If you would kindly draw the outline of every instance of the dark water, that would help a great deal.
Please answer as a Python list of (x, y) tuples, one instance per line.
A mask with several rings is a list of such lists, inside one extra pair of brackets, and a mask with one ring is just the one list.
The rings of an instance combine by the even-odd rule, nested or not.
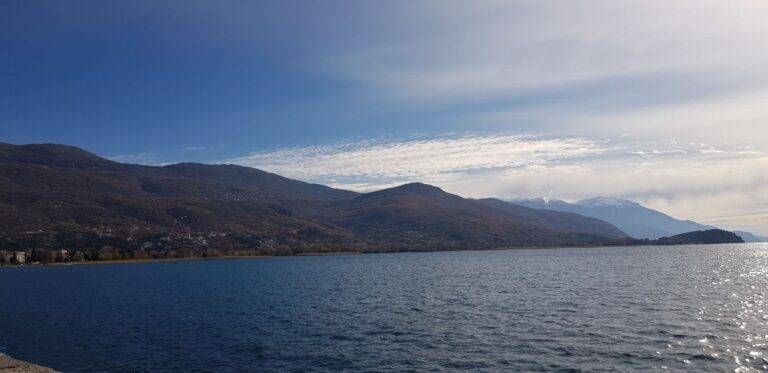
[(0, 344), (9, 355), (70, 372), (112, 372), (385, 371), (527, 371), (536, 370), (611, 371), (620, 370), (759, 371), (768, 366), (768, 245), (708, 246), (537, 250), (420, 253), (117, 265), (9, 268), (0, 270)]

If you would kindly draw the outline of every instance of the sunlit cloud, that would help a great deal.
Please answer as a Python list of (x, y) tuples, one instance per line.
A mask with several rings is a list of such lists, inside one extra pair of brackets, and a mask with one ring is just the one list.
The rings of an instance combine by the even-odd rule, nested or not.
[(687, 154), (687, 151), (678, 149), (676, 150), (664, 150), (654, 149), (649, 151), (643, 150), (639, 150), (630, 153), (633, 154), (645, 156), (649, 156), (670, 155), (683, 155)]
[(232, 163), (274, 171), (287, 176), (313, 181), (323, 181), (353, 189), (367, 189), (371, 187), (389, 185), (395, 182), (421, 181), (444, 182), (461, 174), (486, 170), (526, 167), (603, 154), (609, 149), (599, 141), (576, 138), (547, 139), (528, 136), (466, 136), (428, 139), (424, 140), (415, 139), (400, 141), (363, 141), (321, 146), (290, 148), (269, 152), (259, 152), (226, 161)]

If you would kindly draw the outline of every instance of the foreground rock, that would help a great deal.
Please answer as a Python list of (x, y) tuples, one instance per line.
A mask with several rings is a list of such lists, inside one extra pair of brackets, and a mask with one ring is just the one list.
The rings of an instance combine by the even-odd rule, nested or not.
[(0, 372), (3, 373), (58, 373), (54, 370), (49, 368), (39, 366), (29, 363), (13, 359), (3, 355), (0, 355)]

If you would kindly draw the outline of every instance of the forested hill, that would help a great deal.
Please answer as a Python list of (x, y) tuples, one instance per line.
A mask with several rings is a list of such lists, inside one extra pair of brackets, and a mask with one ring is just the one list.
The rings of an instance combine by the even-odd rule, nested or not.
[(717, 229), (712, 229), (708, 230), (690, 232), (672, 236), (659, 238), (655, 243), (662, 245), (704, 244), (714, 244), (737, 243), (744, 243), (745, 241), (735, 233)]

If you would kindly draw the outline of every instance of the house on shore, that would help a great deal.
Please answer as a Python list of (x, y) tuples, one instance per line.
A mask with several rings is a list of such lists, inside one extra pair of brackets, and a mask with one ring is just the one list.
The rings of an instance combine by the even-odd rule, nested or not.
[(0, 265), (8, 265), (12, 264), (14, 253), (14, 252), (6, 250), (0, 250)]
[(61, 249), (57, 251), (57, 253), (58, 259), (63, 262), (67, 262), (71, 261), (71, 256), (69, 250), (65, 249)]
[(23, 251), (17, 251), (15, 252), (14, 253), (14, 260), (15, 264), (20, 265), (22, 265), (26, 263), (26, 253)]
[(26, 253), (22, 251), (16, 251), (0, 250), (0, 265), (13, 265), (11, 264), (21, 265), (26, 263)]

